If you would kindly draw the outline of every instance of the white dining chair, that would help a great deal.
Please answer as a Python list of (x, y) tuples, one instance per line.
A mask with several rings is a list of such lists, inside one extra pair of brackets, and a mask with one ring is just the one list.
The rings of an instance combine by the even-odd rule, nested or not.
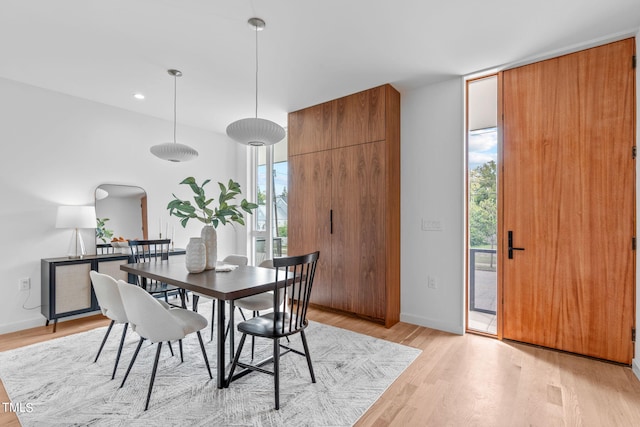
[(148, 408), (163, 341), (169, 341), (178, 340), (179, 344), (181, 361), (184, 361), (182, 341), (188, 334), (196, 332), (204, 360), (210, 379), (213, 379), (200, 331), (207, 327), (207, 319), (201, 315), (190, 310), (179, 308), (172, 308), (168, 310), (154, 297), (140, 287), (118, 280), (118, 286), (127, 317), (134, 331), (140, 335), (140, 339), (124, 377), (120, 387), (124, 386), (126, 380), (134, 364), (143, 342), (147, 340), (153, 343), (158, 343), (145, 405), (145, 412)]
[[(193, 311), (197, 312), (198, 301), (200, 297), (208, 298), (213, 300), (212, 307), (210, 335), (210, 340), (213, 341), (214, 331), (215, 307), (215, 300), (213, 297), (199, 293), (193, 292), (192, 295), (193, 300), (192, 305)], [(248, 258), (243, 255), (229, 255), (222, 260), (223, 263), (228, 264), (242, 266), (248, 265)]]
[(99, 306), (103, 315), (111, 320), (111, 321), (94, 360), (96, 364), (114, 324), (124, 324), (122, 335), (118, 349), (111, 379), (114, 379), (118, 365), (126, 335), (129, 322), (119, 292), (117, 282), (113, 277), (91, 270), (89, 274)]
[[(273, 291), (269, 291), (254, 295), (235, 300), (234, 305), (239, 309), (244, 321), (248, 320), (241, 309), (251, 310), (253, 318), (259, 316), (261, 311), (272, 309), (273, 305)], [(274, 267), (272, 259), (262, 261), (259, 265), (259, 267), (269, 268), (273, 269)], [(251, 354), (253, 359), (255, 347), (255, 337), (252, 336), (252, 347)], [(284, 293), (282, 292), (279, 296), (281, 305), (283, 303)]]

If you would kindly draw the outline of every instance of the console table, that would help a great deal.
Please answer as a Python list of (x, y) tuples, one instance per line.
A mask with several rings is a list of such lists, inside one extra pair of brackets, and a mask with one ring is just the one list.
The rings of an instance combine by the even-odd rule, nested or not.
[[(74, 258), (64, 257), (41, 259), (41, 313), (46, 319), (47, 327), (52, 319), (54, 321), (53, 330), (55, 334), (58, 319), (79, 314), (91, 313), (101, 310), (93, 290), (89, 274), (91, 269), (135, 284), (135, 277), (121, 270), (119, 266), (133, 262), (130, 254), (114, 253), (113, 254), (87, 255), (82, 258)], [(170, 251), (170, 255), (184, 255), (186, 250), (177, 248)]]

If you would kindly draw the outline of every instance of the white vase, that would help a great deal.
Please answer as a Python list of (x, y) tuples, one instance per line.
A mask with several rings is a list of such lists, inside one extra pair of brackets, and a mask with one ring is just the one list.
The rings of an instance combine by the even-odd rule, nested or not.
[(206, 264), (205, 269), (208, 270), (215, 269), (216, 264), (217, 260), (217, 234), (215, 228), (211, 225), (207, 225), (202, 228), (201, 237), (203, 241), (206, 248)]
[(202, 239), (197, 237), (192, 237), (186, 247), (186, 256), (185, 261), (187, 270), (191, 273), (199, 273), (205, 270), (206, 262), (206, 249)]

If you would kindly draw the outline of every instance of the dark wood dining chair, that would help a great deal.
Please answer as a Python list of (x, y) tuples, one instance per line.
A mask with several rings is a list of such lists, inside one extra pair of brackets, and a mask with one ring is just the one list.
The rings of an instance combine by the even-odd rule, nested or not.
[[(316, 382), (304, 329), (308, 326), (307, 311), (317, 264), (320, 252), (315, 252), (306, 255), (276, 258), (272, 261), (276, 272), (276, 283), (288, 280), (288, 286), (280, 288), (275, 283), (272, 290), (273, 311), (267, 314), (251, 318), (238, 324), (237, 329), (242, 335), (228, 378), (227, 387), (234, 380), (234, 372), (237, 366), (247, 369), (270, 374), (274, 376), (275, 401), (275, 409), (279, 409), (279, 384), (280, 356), (290, 352), (305, 356), (308, 366), (312, 382)], [(240, 362), (241, 354), (247, 335), (271, 339), (273, 343), (273, 371), (268, 371), (262, 367), (267, 362), (261, 362), (254, 364)], [(280, 340), (299, 333), (304, 351), (295, 349), (288, 345), (281, 344)], [(285, 305), (281, 305), (281, 297), (285, 300)], [(286, 351), (281, 353), (281, 347)], [(245, 374), (241, 372), (238, 376)]]
[[(155, 240), (129, 240), (129, 246), (131, 250), (132, 261), (135, 263), (145, 263), (150, 262), (159, 263), (168, 262), (171, 239), (157, 239)], [(177, 294), (181, 300), (180, 308), (186, 308), (186, 293), (184, 289), (155, 280), (137, 277), (137, 284), (153, 295), (162, 294), (166, 302), (170, 304), (168, 298), (169, 294)]]

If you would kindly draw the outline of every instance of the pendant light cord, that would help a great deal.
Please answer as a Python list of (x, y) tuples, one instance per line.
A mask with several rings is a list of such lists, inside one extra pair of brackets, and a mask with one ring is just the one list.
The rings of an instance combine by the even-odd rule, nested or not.
[(257, 119), (258, 115), (258, 34), (259, 30), (257, 25), (255, 26), (256, 48), (256, 74), (255, 78), (256, 82), (255, 83), (256, 90), (255, 97), (255, 116)]
[(174, 138), (174, 143), (178, 143), (176, 141), (176, 130), (177, 110), (177, 99), (176, 101), (177, 95), (177, 77), (174, 73), (174, 130), (173, 134)]

